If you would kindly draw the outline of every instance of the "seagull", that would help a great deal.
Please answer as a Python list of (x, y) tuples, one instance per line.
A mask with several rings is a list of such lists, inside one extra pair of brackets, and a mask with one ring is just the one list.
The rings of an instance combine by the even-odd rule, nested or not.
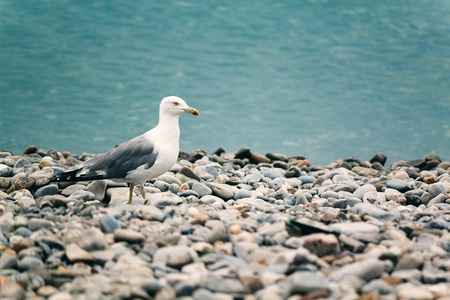
[(143, 185), (148, 180), (160, 176), (171, 168), (177, 160), (179, 152), (179, 139), (180, 135), (179, 122), (179, 117), (184, 113), (189, 113), (198, 117), (199, 113), (197, 109), (189, 107), (183, 99), (175, 96), (170, 96), (163, 99), (160, 104), (159, 115), (159, 122), (157, 126), (141, 135), (119, 145), (115, 148), (106, 153), (100, 154), (80, 164), (77, 168), (57, 175), (50, 178), (50, 182), (59, 182), (90, 181), (95, 180), (110, 179), (116, 182), (124, 182), (129, 184), (129, 199), (127, 204), (132, 204), (132, 196), (135, 185), (139, 185), (141, 194), (145, 201), (146, 197)]

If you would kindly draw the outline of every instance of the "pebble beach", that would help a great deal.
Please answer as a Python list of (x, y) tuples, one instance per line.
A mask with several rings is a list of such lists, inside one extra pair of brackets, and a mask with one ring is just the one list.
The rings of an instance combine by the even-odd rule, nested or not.
[(259, 154), (246, 147), (232, 153), (220, 148), (211, 155), (200, 149), (189, 153), (181, 151), (178, 162), (165, 174), (146, 183), (147, 199), (143, 199), (136, 187), (132, 205), (126, 205), (129, 191), (127, 185), (107, 180), (70, 183), (50, 183), (48, 178), (72, 168), (94, 155), (86, 153), (80, 155), (28, 146), (20, 156), (4, 149), (0, 154), (0, 298), (45, 300), (94, 299), (272, 300), (355, 299), (450, 299), (450, 162), (442, 161), (437, 154), (410, 161), (397, 161), (387, 167), (384, 153), (375, 154), (368, 162), (354, 157), (345, 158), (323, 166), (315, 165), (302, 155), (288, 156), (273, 153)]

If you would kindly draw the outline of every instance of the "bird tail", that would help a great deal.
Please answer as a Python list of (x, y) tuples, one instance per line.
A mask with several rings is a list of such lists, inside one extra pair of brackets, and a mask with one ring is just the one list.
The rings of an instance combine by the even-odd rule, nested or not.
[(75, 175), (78, 173), (79, 169), (77, 169), (75, 170), (69, 171), (52, 176), (49, 180), (51, 182), (62, 182), (81, 181), (86, 179), (84, 179)]
[(49, 179), (50, 182), (68, 182), (87, 181), (104, 179), (108, 179), (107, 178), (106, 176), (102, 174), (98, 174), (94, 172), (89, 172), (86, 174), (79, 174), (82, 170), (82, 168), (78, 168), (80, 169), (77, 169), (58, 174), (54, 176)]

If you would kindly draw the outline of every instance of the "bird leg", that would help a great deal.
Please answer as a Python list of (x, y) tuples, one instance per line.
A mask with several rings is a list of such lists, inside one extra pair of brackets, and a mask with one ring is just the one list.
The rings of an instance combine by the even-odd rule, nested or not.
[(127, 203), (128, 204), (132, 204), (132, 200), (134, 188), (134, 184), (132, 183), (130, 183), (129, 188), (129, 199)]
[(146, 195), (145, 190), (142, 184), (140, 187), (140, 192), (144, 200), (146, 200)]

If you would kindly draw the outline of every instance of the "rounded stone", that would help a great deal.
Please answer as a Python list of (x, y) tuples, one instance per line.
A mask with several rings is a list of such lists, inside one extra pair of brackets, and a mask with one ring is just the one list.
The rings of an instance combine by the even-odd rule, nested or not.
[(120, 226), (117, 220), (113, 217), (109, 215), (104, 215), (100, 218), (99, 222), (101, 230), (105, 233), (113, 233), (116, 229), (120, 228)]
[(362, 200), (363, 200), (364, 194), (371, 191), (376, 191), (376, 189), (374, 185), (370, 184), (365, 184), (353, 192), (353, 196)]
[(36, 199), (43, 196), (49, 195), (53, 195), (57, 193), (58, 191), (58, 186), (53, 184), (49, 185), (47, 185), (40, 188), (35, 192), (34, 196)]
[(160, 248), (155, 252), (153, 259), (156, 263), (179, 269), (185, 265), (189, 264), (197, 260), (198, 256), (196, 252), (190, 248), (182, 245), (176, 246), (171, 246)]
[(199, 198), (200, 198), (207, 195), (211, 195), (212, 193), (212, 189), (206, 185), (202, 183), (196, 182), (195, 181), (192, 187), (192, 190), (197, 193)]
[(85, 230), (82, 234), (82, 238), (78, 241), (78, 245), (82, 248), (87, 251), (93, 251), (102, 250), (106, 249), (108, 245), (106, 237), (104, 233), (100, 230), (96, 228), (91, 228), (87, 230)]
[(130, 229), (116, 229), (114, 232), (114, 240), (117, 242), (124, 241), (130, 243), (140, 243), (146, 238), (143, 234)]
[(32, 165), (31, 161), (25, 158), (22, 158), (18, 159), (14, 167), (18, 169), (28, 165)]

